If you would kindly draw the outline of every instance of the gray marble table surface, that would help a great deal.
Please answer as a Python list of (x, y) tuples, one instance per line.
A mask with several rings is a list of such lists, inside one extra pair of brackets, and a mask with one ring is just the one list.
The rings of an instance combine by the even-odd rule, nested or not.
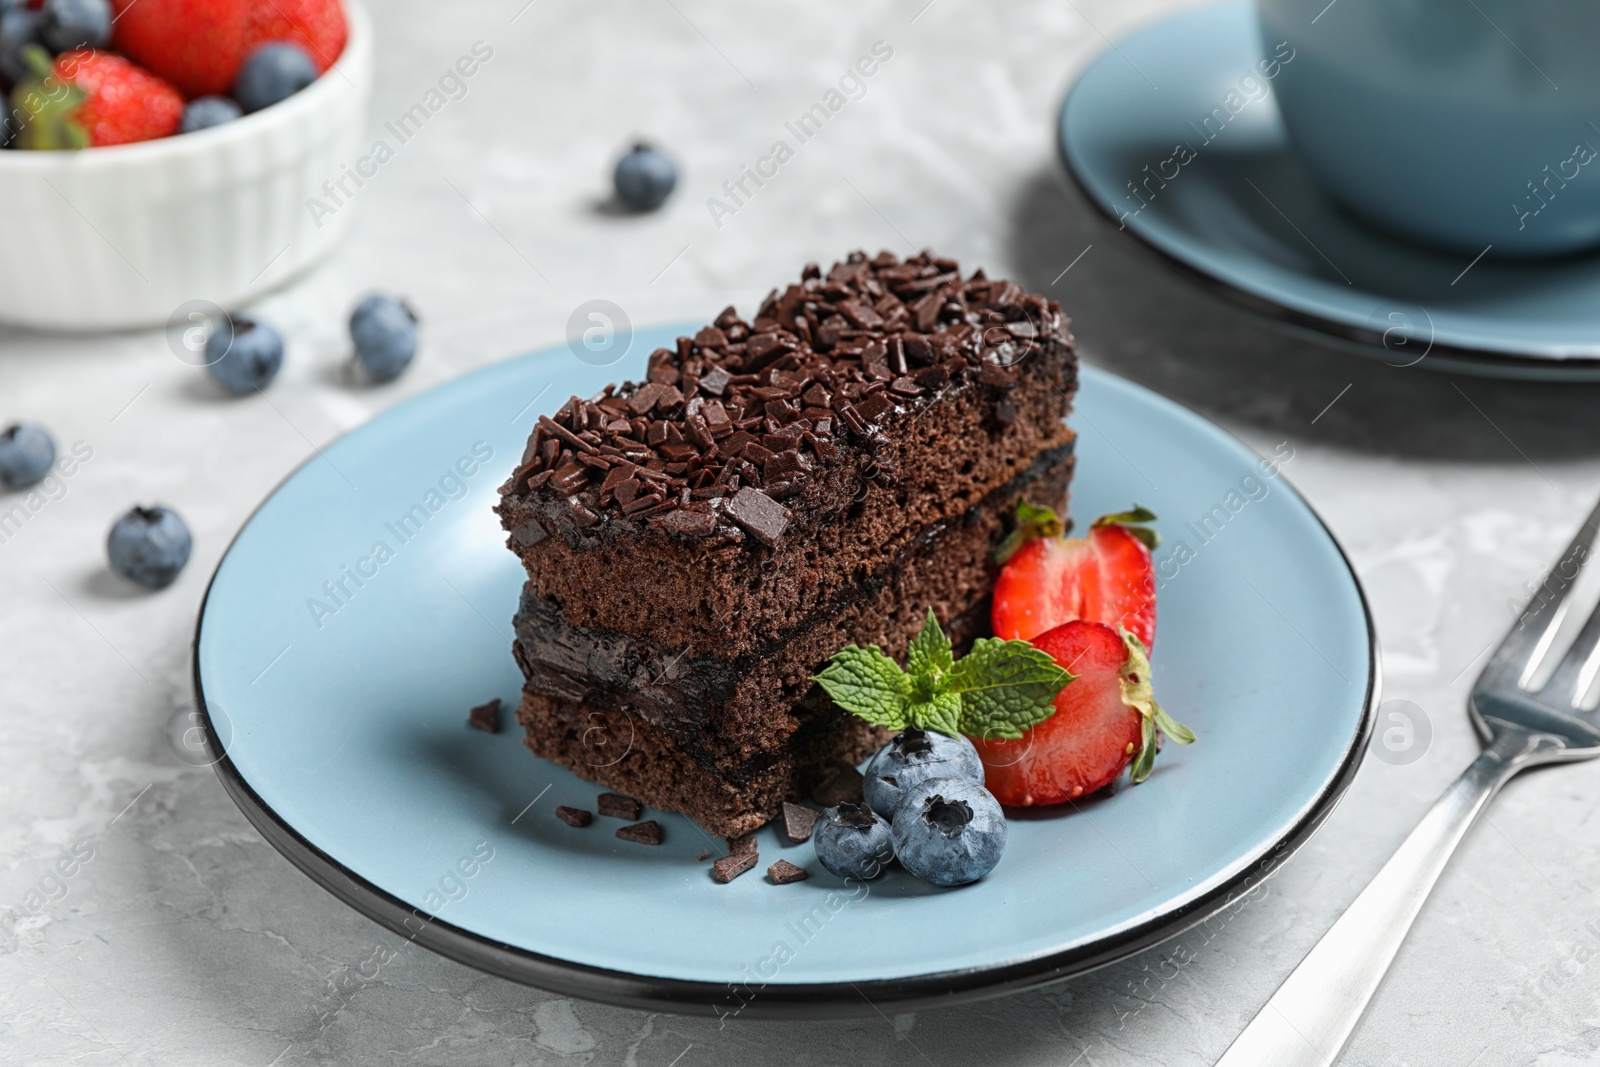
[[(1600, 393), (1592, 387), (1516, 384), (1394, 368), (1285, 335), (1195, 289), (1099, 220), (1059, 174), (1052, 137), (1056, 108), (1075, 75), (1113, 39), (1179, 5), (1149, 0), (816, 0), (717, 5), (706, 0), (378, 0), (374, 128), (407, 108), (476, 40), (492, 45), (494, 60), (360, 192), (354, 235), (332, 262), (255, 306), (290, 339), (286, 369), (265, 398), (226, 402), (153, 331), (74, 337), (0, 331), (0, 421), (26, 416), (93, 455), (0, 551), (0, 904), (18, 913), (0, 949), (0, 1063), (141, 1065), (450, 1064), (887, 1064), (1210, 1065), (1477, 749), (1462, 704), (1484, 652), (1600, 490)], [(312, 449), (410, 394), (562, 336), (571, 310), (595, 296), (618, 301), (637, 324), (709, 317), (730, 302), (751, 309), (770, 283), (856, 246), (907, 252), (929, 246), (1052, 294), (1071, 313), (1085, 358), (1196, 408), (1264, 452), (1287, 440), (1296, 452), (1287, 473), (1326, 518), (1366, 584), (1381, 636), (1387, 699), (1411, 701), (1432, 724), (1427, 751), (1405, 766), (1368, 759), (1343, 803), (1303, 851), (1247, 901), (1165, 946), (1048, 990), (942, 1011), (793, 1024), (690, 1019), (568, 1000), (487, 976), (412, 947), (370, 982), (349, 979), (376, 946), (399, 941), (304, 878), (245, 822), (210, 771), (177, 760), (166, 727), (190, 698), (189, 645), (197, 605), (213, 565), (255, 504)], [(1584, 1064), (1600, 1054), (1600, 763), (1535, 774), (1513, 784), (1468, 839), (1428, 904), (1343, 1062), (1364, 1067)], [(196, 554), (177, 585), (157, 595), (133, 594), (103, 569), (104, 532), (124, 507), (154, 499), (175, 505), (194, 527)], [(342, 380), (347, 308), (372, 287), (407, 293), (426, 318), (425, 346), (414, 369), (394, 386), (356, 389)], [(715, 218), (707, 204), (879, 40), (893, 55), (829, 124), (734, 212)], [(603, 208), (614, 153), (639, 134), (658, 139), (682, 161), (683, 184), (659, 215), (623, 218)], [(91, 853), (38, 909), (27, 907), (57, 859)]]

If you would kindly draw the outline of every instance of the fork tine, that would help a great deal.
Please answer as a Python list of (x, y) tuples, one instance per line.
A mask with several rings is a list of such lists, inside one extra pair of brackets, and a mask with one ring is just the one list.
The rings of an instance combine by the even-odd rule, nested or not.
[[(1567, 598), (1576, 584), (1580, 570), (1587, 562), (1600, 528), (1600, 503), (1597, 503), (1512, 628), (1492, 655), (1477, 682), (1478, 687), (1491, 686), (1525, 688), (1529, 679), (1548, 650), (1568, 609)], [(1600, 639), (1600, 624), (1591, 616), (1577, 645), (1585, 645), (1585, 637), (1593, 637), (1587, 644), (1591, 650)], [(1573, 667), (1575, 671), (1581, 668), (1582, 660)], [(1591, 627), (1596, 628), (1596, 634), (1590, 635)]]
[(1600, 660), (1595, 654), (1600, 648), (1600, 605), (1586, 621), (1581, 631), (1558, 665), (1548, 682), (1540, 690), (1540, 696), (1576, 707), (1593, 683)]

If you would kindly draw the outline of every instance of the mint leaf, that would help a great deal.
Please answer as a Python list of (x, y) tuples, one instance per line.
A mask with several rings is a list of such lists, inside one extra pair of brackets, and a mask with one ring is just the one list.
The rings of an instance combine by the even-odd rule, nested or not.
[(952, 692), (943, 692), (926, 701), (912, 701), (906, 707), (906, 717), (910, 725), (954, 736), (959, 732), (964, 705), (962, 696)]
[(960, 695), (962, 705), (960, 727), (961, 733), (984, 740), (1021, 738), (1022, 732), (1054, 714), (1054, 698), (1073, 677), (1047, 654), (1024, 641), (987, 638), (976, 641), (971, 652), (957, 663), (951, 678), (951, 691)]
[(1022, 547), (1031, 540), (1046, 537), (1061, 537), (1065, 531), (1065, 523), (1051, 507), (1032, 504), (1020, 496), (1014, 509), (1015, 527), (997, 547), (994, 553), (995, 562), (1003, 564)]
[(1091, 524), (1091, 528), (1116, 525), (1121, 526), (1138, 539), (1149, 549), (1153, 551), (1160, 543), (1159, 533), (1147, 524), (1155, 521), (1157, 517), (1152, 511), (1135, 503), (1129, 511), (1104, 515), (1098, 518)]
[(834, 655), (824, 669), (813, 678), (839, 707), (869, 723), (893, 730), (904, 729), (909, 723), (905, 713), (912, 693), (912, 678), (875, 645), (864, 648), (852, 644)]
[(912, 641), (908, 649), (906, 667), (907, 672), (920, 679), (925, 675), (928, 683), (927, 690), (930, 694), (943, 691), (954, 662), (951, 643), (940, 626), (933, 610), (929, 608), (923, 629)]

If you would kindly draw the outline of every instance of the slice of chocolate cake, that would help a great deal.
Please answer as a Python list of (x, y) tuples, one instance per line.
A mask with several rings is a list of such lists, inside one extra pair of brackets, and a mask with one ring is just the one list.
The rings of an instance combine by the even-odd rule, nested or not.
[(646, 382), (609, 387), (588, 402), (573, 397), (553, 417), (541, 417), (497, 510), (529, 575), (516, 625), (515, 653), (527, 681), (518, 717), (533, 751), (655, 807), (683, 811), (715, 835), (737, 835), (759, 826), (841, 763), (860, 760), (883, 740), (874, 729), (836, 709), (808, 679), (845, 643), (876, 644), (898, 657), (932, 606), (959, 645), (986, 630), (993, 548), (1006, 532), (1017, 496), (1064, 509), (1074, 436), (1064, 423), (1076, 385), (1076, 358), (1058, 305), (979, 272), (963, 280), (954, 262), (924, 253), (907, 261), (855, 254), (826, 274), (808, 265), (800, 283), (768, 297), (750, 324), (729, 308), (700, 333), (650, 355)]

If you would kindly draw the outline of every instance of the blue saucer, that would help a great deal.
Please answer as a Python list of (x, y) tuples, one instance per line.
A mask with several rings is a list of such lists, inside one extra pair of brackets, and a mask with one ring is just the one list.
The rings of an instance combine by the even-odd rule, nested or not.
[(1393, 239), (1353, 219), (1324, 194), (1290, 146), (1261, 64), (1265, 55), (1253, 3), (1234, 0), (1172, 17), (1122, 40), (1093, 63), (1073, 87), (1060, 114), (1060, 146), (1068, 169), (1096, 207), (1199, 281), (1272, 318), (1350, 343), (1396, 366), (1438, 367), (1494, 376), (1571, 380), (1600, 379), (1600, 255), (1518, 262), (1436, 253)]
[[(810, 845), (783, 845), (772, 828), (760, 832), (761, 866), (728, 886), (713, 883), (703, 854), (723, 847), (680, 816), (659, 815), (666, 842), (654, 848), (617, 840), (611, 818), (577, 830), (553, 817), (557, 804), (593, 809), (597, 788), (528, 753), (514, 724), (496, 736), (466, 727), (467, 709), (497, 696), (514, 707), (522, 679), (509, 651), (522, 571), (490, 509), (537, 416), (622, 377), (641, 377), (647, 352), (694, 328), (640, 330), (624, 363), (593, 368), (559, 347), (493, 366), (410, 399), (327, 447), (290, 476), (254, 513), (218, 566), (199, 618), (194, 675), (224, 786), (263, 835), (331, 893), (394, 930), (390, 951), (410, 940), (478, 968), (556, 991), (638, 1007), (750, 1017), (847, 1015), (956, 1002), (1035, 986), (1120, 958), (1196, 923), (1263, 879), (1310, 834), (1350, 782), (1370, 732), (1376, 685), (1373, 634), (1359, 587), (1337, 545), (1283, 475), (1262, 477), (1259, 457), (1202, 418), (1121, 379), (1085, 368), (1076, 423), (1081, 435), (1073, 507), (1084, 517), (1146, 503), (1162, 516), (1160, 623), (1154, 679), (1164, 705), (1200, 734), (1197, 745), (1167, 748), (1149, 782), (1111, 798), (1014, 819), (1006, 857), (980, 884), (939, 891), (897, 869), (869, 884), (847, 886), (820, 869)], [(780, 857), (810, 870), (808, 882), (774, 887), (761, 873)]]

